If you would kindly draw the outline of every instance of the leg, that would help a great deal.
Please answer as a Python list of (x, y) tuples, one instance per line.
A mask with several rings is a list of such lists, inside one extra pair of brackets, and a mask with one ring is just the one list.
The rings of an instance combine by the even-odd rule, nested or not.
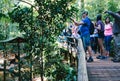
[(98, 38), (98, 42), (100, 47), (101, 55), (105, 56), (105, 50), (103, 44), (103, 39), (102, 38)]
[(94, 41), (95, 45), (94, 43), (94, 50), (96, 55), (98, 48), (98, 38), (96, 36)]
[(91, 46), (86, 47), (88, 48), (89, 58), (87, 61), (88, 62), (93, 62), (92, 54), (93, 54)]
[(113, 61), (116, 62), (120, 62), (120, 34), (114, 36), (115, 46), (115, 56)]
[(96, 57), (98, 59), (105, 59), (106, 58), (105, 54), (106, 54), (103, 44), (103, 39), (102, 38), (98, 38), (99, 48), (100, 46), (100, 52), (102, 54)]
[(107, 55), (108, 57), (110, 52), (111, 46), (112, 35), (111, 35), (109, 36), (108, 37), (107, 49)]
[(89, 55), (89, 60), (88, 58), (87, 62), (93, 62), (92, 54), (92, 50), (90, 40), (90, 36), (88, 34), (85, 38), (85, 42)]
[(109, 56), (109, 52), (110, 48), (109, 50), (110, 46), (109, 48), (110, 44), (108, 43), (110, 43), (109, 36), (105, 36), (104, 40), (105, 42), (106, 55), (107, 56)]
[(91, 46), (88, 46), (88, 51), (90, 58), (92, 55), (92, 50)]

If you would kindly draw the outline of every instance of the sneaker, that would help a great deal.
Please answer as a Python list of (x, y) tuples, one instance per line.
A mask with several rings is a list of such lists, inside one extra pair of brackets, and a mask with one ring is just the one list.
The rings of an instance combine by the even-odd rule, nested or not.
[(95, 58), (100, 59), (101, 59), (102, 55), (99, 55)]
[(105, 56), (100, 55), (95, 58), (100, 59), (102, 60), (108, 58)]
[(92, 57), (88, 57), (90, 58), (86, 61), (89, 62), (93, 62), (93, 58)]
[(101, 60), (106, 59), (108, 58), (105, 56), (101, 56), (100, 58)]
[(116, 59), (112, 59), (113, 62), (120, 62), (120, 60)]

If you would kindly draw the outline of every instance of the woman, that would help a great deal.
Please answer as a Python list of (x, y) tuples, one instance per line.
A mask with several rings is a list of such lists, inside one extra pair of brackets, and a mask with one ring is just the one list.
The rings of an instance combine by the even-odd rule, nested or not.
[(112, 23), (110, 21), (110, 17), (106, 17), (105, 22), (105, 27), (104, 31), (105, 39), (104, 37), (105, 42), (106, 54), (106, 56), (109, 56), (110, 50), (110, 46), (112, 38), (113, 33), (112, 32)]
[(96, 26), (95, 27), (98, 31), (98, 42), (100, 49), (100, 51), (101, 55), (97, 56), (97, 59), (105, 59), (106, 57), (105, 58), (106, 54), (105, 56), (105, 51), (103, 43), (104, 35), (104, 23), (102, 21), (102, 15), (98, 14), (100, 15), (97, 15), (96, 22)]

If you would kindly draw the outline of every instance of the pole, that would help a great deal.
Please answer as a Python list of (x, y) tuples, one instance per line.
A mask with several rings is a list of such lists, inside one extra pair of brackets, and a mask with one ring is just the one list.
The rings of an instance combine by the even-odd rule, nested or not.
[(42, 37), (41, 44), (41, 52), (40, 57), (41, 61), (40, 62), (40, 66), (41, 72), (40, 73), (41, 81), (44, 81), (43, 74), (43, 47), (44, 49), (43, 45), (44, 47), (43, 43), (44, 45), (43, 40), (44, 35), (43, 31), (44, 33), (44, 29), (45, 28), (41, 27), (42, 33), (41, 32)]
[(30, 59), (30, 81), (32, 81), (32, 54), (31, 52)]
[[(7, 52), (6, 51), (2, 52), (4, 53), (4, 81), (6, 81), (6, 58)], [(5, 49), (6, 49), (6, 47), (5, 43), (3, 44)]]
[(18, 65), (19, 71), (18, 69), (19, 73), (19, 81), (23, 81), (21, 79), (21, 72), (20, 59), (20, 47), (19, 40), (17, 44), (18, 48)]
[[(30, 81), (32, 81), (32, 77), (33, 79), (32, 74), (32, 63), (33, 65), (32, 60), (32, 54), (31, 52), (30, 59)], [(32, 11), (31, 16), (31, 27), (34, 32), (33, 23), (33, 6), (31, 6)], [(31, 45), (31, 51), (32, 49), (32, 43)]]

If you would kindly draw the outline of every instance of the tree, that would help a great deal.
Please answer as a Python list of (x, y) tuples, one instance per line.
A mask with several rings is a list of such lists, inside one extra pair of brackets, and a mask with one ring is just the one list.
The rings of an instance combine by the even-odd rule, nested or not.
[[(27, 38), (28, 42), (28, 48), (30, 55), (34, 57), (33, 61), (34, 59), (33, 65), (35, 74), (40, 74), (42, 81), (44, 76), (48, 77), (48, 79), (53, 80), (64, 80), (67, 76), (67, 70), (69, 70), (70, 66), (65, 64), (63, 64), (62, 59), (63, 61), (61, 54), (58, 52), (60, 51), (57, 45), (56, 44), (57, 37), (60, 33), (66, 26), (65, 24), (68, 18), (69, 19), (77, 10), (77, 9), (71, 5), (72, 0), (62, 0), (64, 1), (58, 0), (47, 0), (38, 1), (40, 0), (35, 0), (36, 5), (31, 6), (31, 8), (23, 7), (19, 7), (19, 6), (9, 13), (9, 15), (13, 23), (15, 22), (19, 23), (19, 30), (23, 32), (25, 32), (25, 38)], [(38, 7), (38, 14), (37, 16), (33, 15), (35, 11), (33, 8), (34, 6)], [(62, 76), (65, 75), (64, 77), (58, 78), (58, 76)], [(35, 57), (36, 55), (37, 57), (36, 59)], [(69, 68), (66, 68), (67, 67)]]
[[(0, 33), (2, 36), (1, 35), (1, 40), (11, 37), (12, 36), (10, 35), (15, 36), (19, 33), (16, 32), (19, 32), (20, 33), (17, 28), (18, 24), (16, 23), (12, 23), (11, 21), (8, 13), (12, 10), (13, 10), (15, 6), (14, 5), (13, 0), (1, 0), (0, 3), (0, 22), (1, 28)], [(12, 29), (13, 29), (13, 30), (12, 31)]]
[(103, 1), (99, 0), (94, 0), (94, 2), (89, 1), (85, 1), (85, 9), (89, 11), (89, 15), (92, 20), (95, 20), (96, 18), (97, 13), (98, 14), (102, 14), (103, 16), (104, 19), (105, 14), (103, 14), (106, 10), (117, 11), (119, 6), (118, 7), (118, 2), (114, 0), (106, 0), (108, 1), (102, 0)]
[[(10, 31), (13, 27), (17, 27), (16, 28), (15, 31), (11, 31), (11, 32), (15, 32), (17, 30), (19, 30), (14, 34), (17, 34), (18, 31), (20, 32), (24, 32), (25, 33), (24, 36), (28, 41), (27, 42), (28, 44), (24, 47), (27, 48), (25, 51), (28, 51), (28, 56), (33, 56), (32, 57), (33, 71), (35, 75), (40, 75), (43, 81), (43, 77), (48, 77), (48, 79), (53, 81), (60, 80), (64, 80), (68, 77), (71, 67), (67, 64), (65, 64), (61, 61), (63, 61), (63, 57), (60, 53), (60, 49), (58, 47), (56, 43), (57, 37), (60, 33), (66, 26), (66, 22), (70, 22), (69, 18), (76, 15), (76, 18), (79, 18), (80, 11), (82, 10), (86, 10), (86, 8), (89, 12), (91, 18), (92, 16), (92, 19), (95, 19), (97, 13), (103, 13), (106, 9), (115, 10), (117, 9), (117, 6), (114, 4), (118, 4), (112, 0), (104, 1), (106, 0), (94, 0), (94, 2), (92, 2), (85, 0), (77, 0), (80, 1), (82, 6), (81, 7), (79, 10), (78, 5), (74, 4), (75, 2), (76, 4), (75, 0), (34, 0), (35, 4), (30, 7), (18, 6), (14, 6), (13, 2), (12, 4), (10, 3), (14, 1), (7, 0), (3, 0), (1, 2), (0, 8), (2, 15), (3, 13), (2, 18), (6, 16), (7, 16), (7, 21), (5, 21), (6, 22), (9, 20), (9, 24), (10, 23), (6, 32), (10, 33), (9, 29)], [(4, 23), (3, 26), (0, 27), (5, 29), (2, 30), (6, 31), (5, 26), (6, 23)], [(73, 76), (76, 74), (74, 72), (73, 75), (71, 73), (71, 76)], [(0, 20), (3, 22), (4, 22), (4, 18)], [(69, 79), (73, 80), (73, 77)], [(28, 60), (32, 59), (29, 57)], [(107, 5), (109, 6), (105, 7), (103, 7)], [(75, 69), (72, 71), (75, 72)], [(5, 1), (6, 1), (8, 2), (6, 3)], [(7, 5), (8, 3), (9, 7)], [(13, 35), (8, 36), (9, 37)], [(61, 76), (61, 78), (58, 77)], [(24, 0), (19, 0), (22, 1)], [(5, 5), (2, 4), (4, 3)]]
[(118, 2), (113, 0), (109, 0), (107, 4), (108, 10), (110, 10), (114, 12), (116, 12), (119, 8), (118, 9), (119, 5), (118, 7)]

